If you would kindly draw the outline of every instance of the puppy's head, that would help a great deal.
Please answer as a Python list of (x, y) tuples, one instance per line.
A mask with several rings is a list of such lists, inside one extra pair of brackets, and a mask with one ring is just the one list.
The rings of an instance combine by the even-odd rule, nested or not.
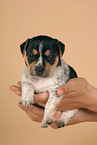
[(25, 42), (20, 45), (21, 51), (23, 55), (25, 62), (25, 63), (27, 66), (31, 75), (36, 76), (44, 77), (48, 77), (55, 69), (57, 67), (62, 64), (61, 63), (60, 57), (61, 58), (63, 54), (65, 49), (65, 45), (61, 42), (56, 39), (50, 38), (52, 37), (45, 36), (39, 35), (41, 36), (34, 37), (31, 39), (26, 40)]

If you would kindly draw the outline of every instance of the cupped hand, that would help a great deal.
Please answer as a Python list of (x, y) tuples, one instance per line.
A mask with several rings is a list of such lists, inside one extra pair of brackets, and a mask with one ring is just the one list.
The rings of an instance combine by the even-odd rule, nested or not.
[[(85, 109), (79, 109), (78, 113), (73, 117), (73, 119), (66, 125), (71, 125), (76, 124), (81, 122), (90, 121), (97, 121), (97, 113), (90, 110), (87, 110), (89, 109), (85, 106), (90, 106), (85, 104), (87, 103), (83, 103), (85, 100), (84, 96), (85, 97), (87, 95), (86, 91), (86, 89), (89, 93), (91, 89), (89, 90), (88, 82), (84, 79), (79, 78), (81, 79), (76, 79), (68, 81), (67, 84), (66, 84), (62, 86), (58, 89), (58, 94), (59, 96), (63, 94), (64, 94), (64, 96), (62, 100), (59, 104), (58, 109), (57, 107), (58, 112), (56, 112), (54, 119), (55, 120), (60, 118), (61, 116), (61, 111), (59, 114), (59, 111), (78, 108), (87, 108)], [(36, 122), (41, 122), (43, 118), (44, 113), (44, 109), (42, 108), (37, 107), (33, 105), (29, 106), (31, 107), (26, 108), (19, 104), (18, 105), (19, 107), (27, 113), (27, 114), (31, 119), (32, 120)], [(34, 102), (39, 104), (45, 107), (45, 105), (48, 99), (49, 95), (48, 93), (41, 93), (39, 94), (35, 94), (34, 101)], [(20, 96), (22, 95), (21, 88), (21, 82), (17, 82), (19, 83), (16, 85), (12, 85), (10, 88), (14, 93)], [(55, 129), (57, 128), (55, 124), (53, 122), (50, 126)], [(81, 93), (79, 90), (80, 87)], [(70, 85), (70, 89), (69, 87)], [(82, 100), (81, 98), (82, 96)], [(74, 87), (75, 86), (77, 87)]]
[(57, 109), (58, 111), (65, 110), (70, 110), (78, 108), (85, 108), (95, 112), (97, 112), (97, 89), (92, 86), (88, 83), (86, 79), (82, 78), (75, 78), (68, 81), (68, 82), (60, 87), (59, 87), (57, 92), (59, 96), (63, 95), (63, 97)]

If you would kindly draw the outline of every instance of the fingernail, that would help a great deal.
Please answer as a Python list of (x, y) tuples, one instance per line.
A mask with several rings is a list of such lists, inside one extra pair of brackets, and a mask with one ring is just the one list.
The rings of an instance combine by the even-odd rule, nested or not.
[(58, 95), (60, 96), (64, 94), (64, 89), (63, 88), (58, 90)]

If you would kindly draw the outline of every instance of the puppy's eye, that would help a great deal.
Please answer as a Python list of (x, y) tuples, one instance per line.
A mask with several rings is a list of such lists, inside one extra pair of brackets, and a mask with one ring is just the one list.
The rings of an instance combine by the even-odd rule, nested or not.
[(35, 58), (35, 55), (33, 53), (29, 53), (29, 57), (33, 59)]
[(51, 59), (53, 58), (53, 55), (49, 55), (48, 58)]

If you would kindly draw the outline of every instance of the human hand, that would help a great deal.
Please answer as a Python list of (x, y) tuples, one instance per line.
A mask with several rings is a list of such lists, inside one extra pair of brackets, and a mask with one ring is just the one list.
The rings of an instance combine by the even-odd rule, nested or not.
[(58, 88), (58, 92), (57, 90), (59, 96), (64, 95), (64, 96), (59, 104), (58, 108), (56, 109), (59, 111), (66, 110), (70, 110), (78, 108), (85, 108), (95, 112), (97, 112), (97, 89), (90, 85), (86, 80), (87, 79), (79, 78), (76, 78), (69, 80), (67, 83)]
[[(89, 121), (97, 121), (97, 113), (91, 111), (87, 109), (79, 109), (78, 113), (73, 117), (73, 119), (66, 125), (70, 125), (82, 122)], [(31, 105), (30, 107), (26, 108), (21, 106), (23, 105), (18, 104), (21, 109), (25, 111), (30, 118), (34, 121), (39, 122), (41, 122), (43, 117), (44, 111), (44, 109), (42, 108), (37, 107), (33, 105)], [(42, 93), (40, 94), (35, 94), (34, 102), (39, 104), (45, 107), (45, 105), (47, 101), (49, 96), (48, 93)], [(17, 95), (21, 96), (22, 92), (21, 94), (21, 84), (19, 81), (18, 85), (14, 85), (9, 88), (17, 94)], [(58, 112), (57, 112), (54, 118), (55, 119), (53, 120), (58, 119), (61, 117), (61, 112), (59, 114)], [(62, 109), (61, 111), (63, 110), (64, 108), (64, 107), (63, 107), (62, 107), (62, 103), (62, 101), (61, 101), (58, 108), (60, 111), (61, 107), (63, 108)], [(53, 122), (50, 126), (55, 129), (57, 128), (55, 124)], [(76, 102), (74, 108), (76, 108), (76, 104), (77, 106)], [(65, 105), (63, 103), (63, 105), (63, 106)], [(65, 107), (65, 108), (65, 109), (67, 108)], [(59, 89), (60, 91), (60, 88)], [(72, 103), (71, 104), (72, 106)], [(68, 105), (67, 106), (68, 108)]]
[[(22, 105), (18, 103), (18, 105), (21, 109), (25, 111), (30, 118), (32, 120), (36, 122), (42, 122), (43, 117), (44, 113), (44, 109), (36, 106), (35, 105), (31, 105), (27, 108), (23, 107)], [(35, 97), (34, 102), (37, 103), (42, 106), (45, 107), (45, 105), (48, 99), (48, 95), (49, 97), (48, 93), (42, 93), (38, 94), (34, 94)], [(21, 88), (21, 82), (17, 82), (19, 83), (17, 85), (13, 85), (10, 87), (11, 91), (12, 91), (17, 95), (21, 97), (22, 93)], [(56, 117), (56, 119), (60, 118), (61, 114), (62, 113), (56, 113), (54, 120)], [(53, 122), (50, 126), (55, 129), (57, 128), (57, 127)]]

